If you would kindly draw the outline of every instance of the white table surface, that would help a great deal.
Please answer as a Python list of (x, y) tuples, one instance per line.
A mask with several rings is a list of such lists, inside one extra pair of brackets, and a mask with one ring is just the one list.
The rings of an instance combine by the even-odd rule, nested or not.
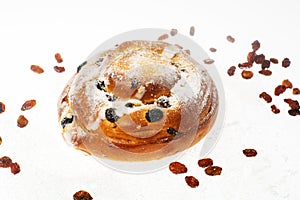
[[(273, 93), (274, 88), (283, 80), (288, 78), (296, 87), (300, 87), (300, 3), (295, 0), (275, 1), (237, 1), (232, 0), (220, 1), (133, 1), (57, 1), (33, 1), (3, 1), (0, 5), (0, 55), (1, 59), (0, 92), (0, 101), (6, 103), (6, 111), (0, 115), (0, 132), (3, 142), (0, 146), (0, 157), (7, 155), (20, 164), (21, 172), (15, 176), (7, 169), (0, 169), (0, 199), (13, 200), (59, 199), (64, 200), (71, 199), (75, 192), (82, 189), (88, 191), (96, 200), (105, 199), (193, 199), (238, 200), (266, 199), (279, 200), (283, 199), (294, 200), (300, 198), (299, 181), (299, 124), (300, 116), (292, 117), (287, 114), (288, 107), (282, 100), (289, 97), (300, 100), (300, 96), (293, 96), (290, 89), (280, 96), (273, 99), (273, 103), (280, 107), (282, 113), (275, 115), (270, 110), (270, 105), (257, 97), (263, 91)], [(65, 144), (60, 134), (60, 127), (57, 121), (56, 104), (59, 95), (65, 84), (75, 71), (77, 66), (100, 44), (114, 35), (137, 28), (160, 28), (167, 29), (176, 28), (183, 34), (188, 36), (190, 26), (195, 26), (195, 35), (191, 38), (202, 46), (214, 60), (224, 85), (226, 100), (226, 116), (222, 135), (214, 150), (208, 156), (214, 160), (215, 164), (223, 168), (222, 175), (214, 177), (207, 176), (197, 165), (199, 153), (192, 148), (178, 160), (187, 166), (189, 170), (187, 174), (173, 175), (167, 168), (154, 173), (139, 175), (120, 173), (99, 164), (92, 158), (74, 150)], [(247, 53), (251, 50), (251, 43), (256, 39), (261, 42), (260, 52), (269, 57), (275, 57), (281, 60), (286, 57), (290, 58), (292, 64), (287, 70), (277, 65), (270, 66), (274, 74), (269, 78), (258, 74), (259, 67), (254, 68), (255, 76), (249, 80), (242, 80), (239, 69), (234, 77), (229, 77), (226, 72), (229, 67), (245, 61)], [(65, 73), (59, 74), (52, 69), (56, 63), (54, 57), (55, 52), (60, 52), (64, 59)], [(187, 186), (184, 180), (185, 175), (192, 175), (199, 179), (200, 183), (199, 187), (193, 189)], [(37, 100), (37, 105), (31, 110), (23, 112), (19, 109), (24, 101), (33, 98)], [(16, 118), (23, 113), (29, 120), (28, 126), (20, 130), (16, 125)], [(253, 158), (247, 158), (241, 153), (244, 148), (255, 148), (259, 154)], [(45, 73), (40, 75), (34, 74), (30, 69), (31, 64), (37, 64), (45, 68)], [(231, 35), (236, 39), (236, 43), (229, 43), (226, 39), (226, 35)], [(212, 53), (207, 50), (211, 47), (217, 48), (217, 52)]]

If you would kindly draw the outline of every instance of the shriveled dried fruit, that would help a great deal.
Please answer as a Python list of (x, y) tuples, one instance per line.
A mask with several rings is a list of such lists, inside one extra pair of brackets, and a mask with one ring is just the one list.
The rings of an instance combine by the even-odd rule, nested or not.
[(185, 180), (189, 187), (190, 186), (191, 188), (195, 188), (199, 186), (199, 181), (193, 176), (187, 176), (186, 175)]
[(178, 32), (178, 30), (176, 29), (171, 29), (170, 34), (171, 36), (175, 36)]
[(213, 61), (215, 60), (208, 58), (204, 60), (205, 65), (206, 64), (211, 64), (215, 62)]
[(256, 54), (255, 52), (249, 52), (247, 56), (247, 59), (248, 63), (249, 63), (253, 64), (255, 62), (255, 58)]
[(173, 174), (179, 174), (186, 173), (187, 171), (187, 167), (183, 164), (179, 162), (172, 162), (171, 164), (170, 162), (169, 169)]
[(262, 69), (265, 69), (270, 67), (270, 61), (268, 60), (264, 60), (262, 64), (261, 65)]
[(196, 27), (192, 26), (190, 28), (190, 35), (193, 36), (194, 36), (195, 32), (195, 28)]
[(282, 62), (282, 67), (286, 68), (290, 66), (291, 62), (289, 59), (290, 58), (284, 58)]
[(25, 101), (21, 108), (22, 111), (28, 110), (32, 108), (36, 105), (36, 100), (32, 99), (33, 100), (29, 100)]
[(291, 116), (295, 116), (300, 115), (300, 110), (299, 109), (297, 110), (290, 109), (288, 112)]
[(246, 157), (255, 157), (257, 155), (257, 151), (254, 149), (245, 149), (244, 148), (243, 153)]
[(267, 76), (271, 76), (272, 75), (272, 71), (270, 70), (263, 69), (258, 72), (261, 74)]
[(286, 91), (286, 86), (282, 85), (278, 85), (275, 89), (274, 92), (275, 96), (278, 96)]
[(5, 112), (5, 104), (2, 102), (0, 102), (0, 114), (4, 112)]
[(272, 62), (274, 64), (278, 64), (279, 63), (278, 59), (274, 58), (270, 58), (270, 62)]
[(229, 76), (233, 76), (235, 72), (236, 68), (235, 66), (231, 66), (227, 71), (227, 73)]
[(251, 68), (252, 66), (252, 64), (248, 62), (243, 62), (245, 63), (240, 63), (239, 62), (238, 67), (242, 69), (248, 68)]
[(262, 92), (259, 96), (261, 98), (262, 98), (268, 103), (272, 102), (272, 97), (268, 94), (266, 92)]
[(25, 117), (24, 115), (20, 115), (17, 120), (17, 126), (21, 128), (23, 128), (27, 126), (28, 122), (28, 121)]
[(31, 65), (30, 69), (34, 72), (40, 74), (44, 72), (44, 69), (42, 68), (38, 65)]
[(253, 51), (257, 51), (260, 47), (260, 42), (257, 40), (256, 40), (251, 44), (252, 46)]
[(54, 66), (54, 70), (59, 73), (65, 72), (65, 68), (62, 66)]
[(295, 95), (299, 95), (300, 93), (300, 89), (298, 88), (293, 88), (293, 94)]
[(209, 50), (212, 52), (216, 52), (218, 50), (215, 48), (211, 47)]
[(258, 54), (260, 55), (256, 55), (255, 58), (255, 63), (258, 64), (262, 64), (263, 63), (265, 59), (265, 55), (263, 54)]
[(243, 70), (241, 74), (244, 79), (251, 79), (253, 76), (254, 75), (252, 71), (244, 70)]
[(55, 56), (55, 58), (58, 63), (62, 63), (63, 61), (63, 60), (60, 53), (56, 53)]
[(170, 36), (168, 34), (164, 34), (160, 36), (159, 35), (158, 40), (164, 40), (168, 38)]
[(235, 41), (235, 39), (230, 35), (229, 34), (226, 38), (229, 42), (234, 43)]
[(4, 156), (0, 158), (0, 168), (9, 168), (12, 163), (11, 157), (10, 159), (8, 156)]
[(284, 103), (285, 101), (288, 105), (289, 103), (289, 107), (293, 110), (297, 110), (300, 109), (300, 106), (298, 101), (296, 100), (295, 100), (288, 98), (289, 99), (284, 99)]
[(93, 199), (91, 195), (86, 191), (82, 190), (81, 190), (77, 192), (73, 195), (73, 200), (91, 200)]
[(292, 89), (293, 87), (292, 83), (287, 79), (286, 79), (282, 81), (282, 85), (283, 85), (287, 88), (288, 88)]
[(212, 166), (213, 164), (213, 160), (210, 158), (206, 158), (198, 160), (198, 166), (204, 168), (209, 167), (207, 166)]
[(11, 170), (11, 173), (15, 174), (14, 175), (19, 173), (21, 170), (19, 164), (15, 162), (16, 163), (12, 163), (10, 166)]
[(222, 171), (222, 168), (218, 166), (210, 166), (205, 169), (205, 173), (210, 176), (213, 176), (220, 175)]
[(274, 114), (279, 114), (280, 113), (280, 109), (278, 109), (274, 104), (273, 106), (272, 104), (271, 109)]

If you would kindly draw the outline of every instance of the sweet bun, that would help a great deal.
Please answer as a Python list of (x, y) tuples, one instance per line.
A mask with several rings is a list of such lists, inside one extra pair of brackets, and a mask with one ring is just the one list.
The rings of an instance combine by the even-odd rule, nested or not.
[(194, 145), (206, 135), (214, 123), (218, 112), (218, 93), (213, 80), (204, 68), (179, 47), (162, 41), (151, 41), (138, 40), (134, 41), (128, 41), (95, 55), (78, 67), (77, 72), (70, 80), (63, 91), (58, 103), (59, 120), (63, 129), (62, 133), (65, 140), (76, 148), (98, 157), (124, 161), (144, 161), (163, 158), (184, 150)]

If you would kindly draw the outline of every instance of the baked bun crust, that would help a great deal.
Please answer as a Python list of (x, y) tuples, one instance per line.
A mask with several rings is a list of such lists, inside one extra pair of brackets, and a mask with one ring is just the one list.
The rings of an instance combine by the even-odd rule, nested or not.
[(137, 40), (125, 42), (111, 49), (94, 56), (80, 66), (63, 91), (58, 103), (59, 120), (63, 129), (62, 133), (66, 141), (76, 148), (98, 157), (103, 157), (114, 160), (129, 161), (143, 161), (163, 158), (184, 150), (194, 145), (209, 132), (216, 118), (218, 111), (218, 94), (214, 82), (205, 69), (185, 52), (176, 46), (162, 41), (145, 41)]

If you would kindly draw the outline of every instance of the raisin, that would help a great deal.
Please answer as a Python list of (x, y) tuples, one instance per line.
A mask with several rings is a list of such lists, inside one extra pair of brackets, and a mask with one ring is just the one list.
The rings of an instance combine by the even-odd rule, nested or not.
[(82, 67), (87, 64), (87, 61), (85, 61), (77, 67), (77, 73), (79, 73)]
[(227, 73), (229, 76), (233, 76), (235, 72), (236, 68), (235, 66), (231, 66), (227, 71)]
[(65, 72), (65, 68), (62, 66), (54, 66), (54, 70), (58, 73), (60, 73)]
[(280, 113), (280, 109), (279, 109), (274, 105), (271, 106), (271, 111), (275, 114), (279, 114)]
[(178, 30), (176, 29), (171, 29), (170, 34), (171, 36), (175, 36), (178, 32)]
[(283, 85), (287, 88), (288, 88), (292, 89), (293, 87), (292, 83), (287, 79), (286, 79), (282, 81), (282, 85)]
[(190, 33), (189, 31), (190, 35), (190, 36), (194, 36), (195, 32), (195, 27), (193, 26), (190, 27)]
[(209, 50), (212, 52), (216, 52), (218, 50), (215, 48), (211, 47)]
[(0, 114), (4, 112), (5, 112), (5, 104), (2, 102), (0, 102)]
[(205, 173), (210, 176), (213, 176), (220, 175), (222, 171), (222, 168), (218, 166), (209, 166), (205, 169)]
[(1, 157), (0, 160), (0, 168), (9, 168), (12, 163), (12, 160), (7, 156), (3, 156), (5, 157)]
[(164, 108), (172, 107), (171, 106), (168, 98), (165, 98), (161, 97), (159, 98), (158, 98), (157, 102), (157, 106)]
[(263, 54), (258, 54), (260, 55), (256, 55), (255, 58), (255, 63), (258, 64), (262, 64), (263, 63), (265, 59), (265, 55)]
[(251, 79), (253, 76), (254, 75), (252, 71), (244, 70), (243, 70), (241, 74), (244, 79)]
[(145, 117), (148, 122), (156, 122), (163, 118), (163, 111), (162, 111), (159, 109), (155, 108), (150, 110), (146, 113)]
[(257, 40), (256, 40), (251, 44), (252, 46), (253, 51), (257, 51), (260, 47), (260, 42)]
[(15, 174), (14, 175), (19, 173), (21, 170), (19, 164), (15, 162), (16, 163), (12, 163), (10, 166), (11, 170), (11, 173)]
[(43, 68), (42, 68), (38, 65), (31, 65), (30, 69), (34, 72), (38, 74), (40, 74), (44, 72)]
[(203, 60), (205, 64), (213, 64), (214, 62), (214, 60), (209, 58)]
[(96, 85), (97, 89), (98, 89), (102, 91), (107, 91), (105, 89), (105, 85), (104, 81), (97, 80)]
[(268, 103), (272, 102), (272, 97), (268, 94), (266, 92), (262, 92), (259, 96), (261, 98), (262, 98)]
[(205, 168), (209, 166), (212, 166), (213, 164), (213, 160), (210, 158), (205, 158), (198, 160), (198, 163), (199, 167)]
[[(300, 94), (300, 89), (298, 88), (293, 88), (293, 94), (296, 95)], [(1, 111), (0, 110), (0, 112), (1, 112)]]
[(36, 100), (32, 99), (33, 100), (28, 100), (24, 102), (21, 108), (22, 111), (29, 110), (35, 106), (36, 104)]
[(164, 34), (160, 36), (159, 35), (158, 40), (164, 40), (168, 38), (170, 36), (168, 34)]
[(175, 129), (171, 127), (170, 126), (167, 130), (167, 133), (171, 135), (178, 135), (181, 133), (179, 132)]
[(297, 100), (293, 100), (289, 98), (290, 99), (284, 99), (284, 102), (288, 103), (290, 108), (293, 110), (297, 110), (300, 109), (299, 102)]
[(254, 149), (245, 149), (244, 148), (243, 153), (246, 157), (255, 157), (257, 155), (257, 151)]
[(169, 170), (174, 174), (179, 174), (186, 173), (187, 171), (187, 167), (183, 164), (179, 162), (173, 162), (169, 164)]
[(279, 63), (278, 59), (274, 58), (270, 58), (270, 62), (272, 62), (274, 64), (278, 64)]
[(289, 59), (290, 58), (284, 58), (282, 62), (282, 67), (286, 68), (290, 66), (291, 62)]
[(105, 114), (106, 119), (109, 121), (114, 123), (115, 122), (119, 119), (119, 116), (117, 116), (114, 108), (108, 108), (110, 109), (106, 109)]
[(17, 120), (17, 126), (21, 128), (23, 128), (27, 126), (28, 122), (28, 121), (24, 115), (20, 115)]
[(63, 60), (60, 53), (56, 53), (55, 56), (55, 60), (56, 58), (57, 63), (62, 63), (63, 61)]
[(286, 86), (282, 85), (278, 85), (275, 89), (274, 92), (275, 96), (278, 96), (286, 91)]
[(258, 72), (261, 74), (267, 76), (271, 76), (272, 75), (272, 71), (270, 70), (263, 69)]
[(134, 104), (130, 102), (129, 102), (125, 104), (125, 107), (133, 108), (134, 106)]
[(108, 99), (108, 101), (115, 102), (113, 101), (117, 100), (118, 97), (113, 94), (111, 95), (106, 94), (106, 96)]
[(227, 41), (228, 41), (232, 43), (236, 42), (235, 41), (235, 39), (230, 35), (229, 35), (226, 37)]
[(296, 110), (290, 109), (292, 110), (288, 110), (288, 112), (291, 116), (295, 116), (300, 115), (300, 110)]
[(87, 191), (81, 190), (77, 192), (73, 195), (73, 200), (92, 200), (93, 198)]
[(61, 120), (61, 125), (64, 129), (66, 125), (69, 124), (73, 122), (74, 116), (73, 115), (70, 117), (64, 117), (62, 121)]
[(256, 54), (255, 52), (249, 52), (247, 56), (247, 59), (248, 63), (249, 63), (253, 64), (255, 62), (255, 58)]
[(189, 187), (190, 186), (191, 188), (195, 188), (199, 186), (199, 181), (193, 176), (187, 176), (186, 175), (185, 180)]
[(252, 64), (248, 62), (243, 62), (245, 63), (240, 63), (239, 62), (238, 67), (242, 69), (247, 68), (251, 68), (252, 66)]
[(268, 60), (264, 60), (262, 64), (261, 65), (262, 69), (265, 69), (270, 67), (270, 61)]

